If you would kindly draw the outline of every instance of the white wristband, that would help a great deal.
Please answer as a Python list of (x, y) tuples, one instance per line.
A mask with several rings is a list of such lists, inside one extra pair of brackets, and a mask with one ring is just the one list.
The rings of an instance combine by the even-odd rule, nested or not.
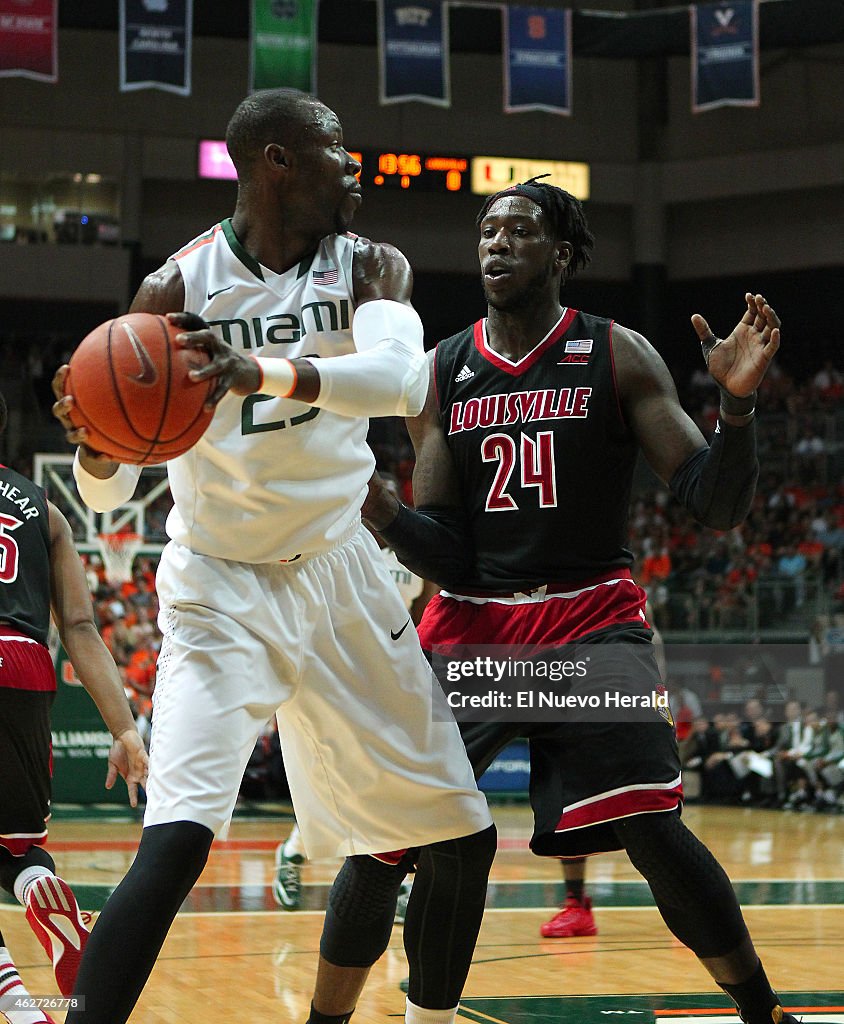
[(277, 397), (288, 398), (295, 389), (298, 381), (298, 375), (291, 361), (285, 358), (275, 359), (261, 358), (252, 356), (261, 374), (261, 379), (257, 392)]

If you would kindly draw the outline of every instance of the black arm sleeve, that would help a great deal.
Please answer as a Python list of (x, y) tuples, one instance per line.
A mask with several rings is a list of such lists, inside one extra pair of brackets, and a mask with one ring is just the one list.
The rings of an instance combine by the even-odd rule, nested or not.
[(465, 578), (471, 567), (473, 559), (473, 545), (460, 510), (452, 507), (421, 506), (414, 510), (401, 503), (395, 519), (386, 527), (376, 532), (391, 546), (400, 562), (421, 578), (432, 581), (445, 588), (458, 584)]
[(672, 493), (702, 525), (718, 530), (729, 530), (743, 521), (751, 508), (759, 472), (759, 465), (756, 452), (756, 431), (754, 419), (747, 426), (737, 427), (719, 421), (710, 446), (700, 449), (687, 459), (672, 476), (669, 485)]

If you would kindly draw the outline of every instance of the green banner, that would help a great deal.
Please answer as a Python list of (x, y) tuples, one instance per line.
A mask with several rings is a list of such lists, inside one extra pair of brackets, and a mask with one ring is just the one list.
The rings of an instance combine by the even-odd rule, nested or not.
[(104, 788), (107, 769), (107, 757), (113, 740), (100, 716), (95, 704), (77, 678), (64, 648), (60, 646), (56, 662), (57, 692), (51, 715), (53, 765), (52, 798), (54, 803), (113, 803), (129, 805), (125, 785), (120, 779), (110, 792)]
[(316, 37), (318, 14), (318, 0), (252, 0), (251, 27), (250, 91), (281, 87), (292, 87), (308, 92), (316, 92)]

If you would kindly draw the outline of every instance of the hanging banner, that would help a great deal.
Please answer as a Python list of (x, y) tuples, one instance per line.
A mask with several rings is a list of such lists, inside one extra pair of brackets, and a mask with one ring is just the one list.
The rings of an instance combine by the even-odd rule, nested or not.
[(737, 0), (731, 3), (723, 2), (690, 6), (691, 40), (692, 110), (696, 113), (724, 106), (759, 106), (759, 59), (758, 0)]
[(58, 21), (57, 10), (58, 0), (0, 0), (0, 77), (18, 76), (53, 83), (57, 81), (57, 31)]
[(250, 91), (270, 88), (289, 87), (312, 93), (316, 91), (316, 71), (318, 0), (252, 0), (251, 15), (250, 76)]
[(155, 88), (185, 96), (191, 93), (192, 10), (193, 0), (120, 0), (120, 91), (130, 91), (148, 88)]
[(563, 115), (571, 115), (571, 10), (532, 6), (508, 7), (503, 8), (504, 71), (505, 91), (504, 108), (507, 113), (539, 110)]
[(444, 107), (450, 107), (450, 78), (447, 4), (434, 0), (378, 0), (378, 25), (380, 80), (380, 101), (381, 105), (414, 100)]

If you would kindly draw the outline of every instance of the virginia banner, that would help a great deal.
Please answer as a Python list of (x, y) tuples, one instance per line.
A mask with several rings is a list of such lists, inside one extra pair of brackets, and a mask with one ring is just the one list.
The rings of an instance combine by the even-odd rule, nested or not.
[(692, 112), (700, 112), (723, 106), (759, 106), (759, 15), (758, 0), (736, 0), (732, 2), (697, 4), (690, 6), (691, 38)]
[(316, 88), (316, 72), (318, 0), (252, 0), (251, 19), (250, 74), (250, 91), (269, 88), (290, 87), (313, 93)]
[(444, 107), (450, 107), (450, 73), (447, 4), (435, 0), (378, 0), (378, 25), (380, 80), (380, 103), (387, 104), (414, 100)]
[(0, 0), (0, 76), (19, 76), (47, 82), (56, 82), (58, 77), (57, 62), (57, 52), (58, 0)]
[(185, 96), (191, 93), (192, 22), (193, 0), (120, 0), (120, 91), (130, 91), (148, 88), (155, 88)]
[(504, 107), (506, 113), (540, 110), (565, 115), (571, 115), (571, 10), (533, 6), (507, 7), (503, 9), (504, 69), (505, 92)]

